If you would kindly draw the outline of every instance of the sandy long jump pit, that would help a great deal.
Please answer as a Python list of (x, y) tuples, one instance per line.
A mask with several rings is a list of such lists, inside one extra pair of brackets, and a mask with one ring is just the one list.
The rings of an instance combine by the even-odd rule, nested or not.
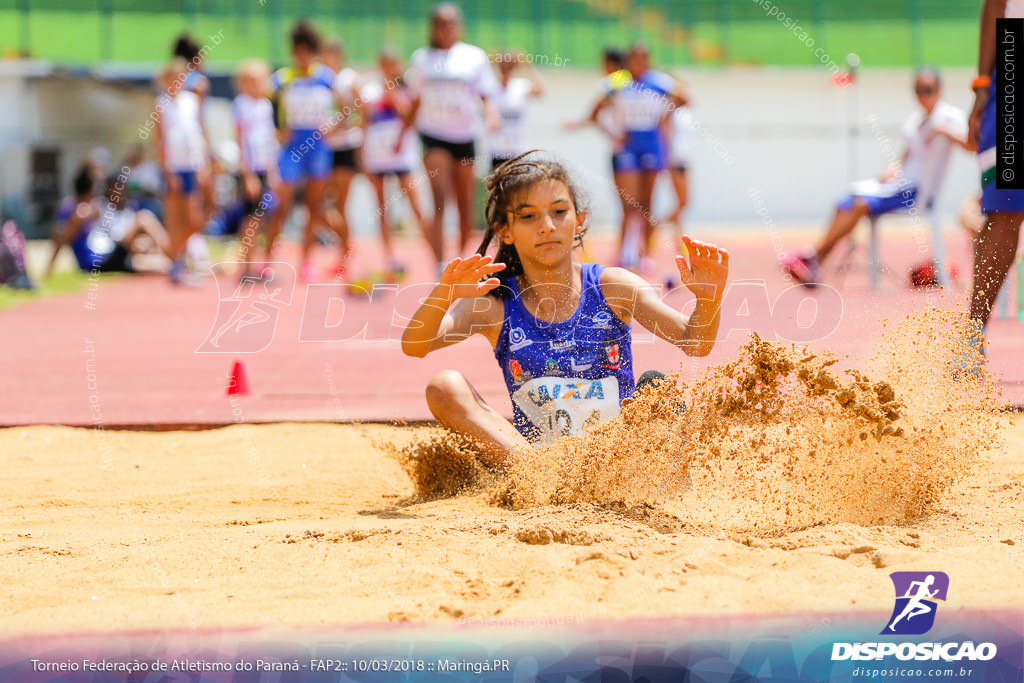
[(398, 624), (455, 630), (467, 639), (481, 627), (569, 624), (599, 630), (622, 620), (640, 631), (661, 619), (793, 618), (828, 631), (838, 616), (862, 617), (880, 629), (893, 606), (892, 571), (940, 571), (950, 579), (942, 615), (1012, 612), (1006, 627), (1024, 633), (1018, 617), (1024, 602), (1024, 418), (1001, 411), (999, 395), (988, 380), (951, 379), (950, 314), (928, 311), (904, 320), (862, 366), (753, 338), (734, 361), (711, 369), (693, 385), (666, 384), (627, 403), (619, 417), (579, 436), (519, 456), (508, 473), (499, 475), (478, 465), (466, 445), (435, 428), (394, 425), (285, 424), (236, 426), (195, 432), (119, 432), (50, 427), (18, 427), (0, 431), (5, 476), (1, 479), (0, 580), (4, 597), (0, 634), (9, 641), (76, 635), (149, 632), (208, 633), (219, 629), (292, 633)]

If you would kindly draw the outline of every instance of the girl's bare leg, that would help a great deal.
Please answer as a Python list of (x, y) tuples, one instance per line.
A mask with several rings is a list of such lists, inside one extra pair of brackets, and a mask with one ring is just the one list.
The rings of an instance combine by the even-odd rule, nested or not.
[(435, 375), (430, 381), (426, 390), (427, 403), (432, 413), (441, 424), (453, 431), (469, 438), (477, 448), (482, 462), (493, 467), (508, 467), (513, 450), (529, 446), (528, 442), (509, 421), (488, 405), (462, 373), (454, 370), (444, 370)]

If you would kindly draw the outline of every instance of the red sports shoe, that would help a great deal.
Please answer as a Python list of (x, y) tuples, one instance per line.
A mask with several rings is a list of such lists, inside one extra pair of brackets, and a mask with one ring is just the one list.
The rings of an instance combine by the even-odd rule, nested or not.
[(781, 264), (783, 271), (791, 276), (801, 284), (809, 288), (813, 288), (820, 283), (820, 268), (818, 260), (816, 256), (812, 254), (802, 256), (796, 255), (787, 255), (782, 259)]

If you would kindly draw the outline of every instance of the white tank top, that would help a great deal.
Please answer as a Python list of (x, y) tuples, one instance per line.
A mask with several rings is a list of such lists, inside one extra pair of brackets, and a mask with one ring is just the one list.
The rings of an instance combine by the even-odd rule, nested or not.
[[(347, 150), (359, 148), (363, 141), (363, 131), (351, 117), (343, 120), (339, 126), (328, 138), (329, 147), (334, 150)], [(339, 71), (333, 83), (333, 90), (348, 106), (352, 107), (356, 100), (355, 84), (359, 76), (354, 69), (346, 67)], [(338, 111), (335, 116), (341, 116)]]
[(488, 134), (488, 148), (491, 155), (514, 156), (527, 151), (527, 115), (528, 103), (533, 87), (532, 81), (522, 78), (511, 78), (506, 87), (502, 88), (493, 100), (501, 117), (501, 125), (499, 129)]
[(205, 166), (206, 152), (200, 117), (200, 100), (194, 92), (181, 90), (173, 97), (161, 92), (157, 99), (157, 109), (159, 113), (162, 130), (165, 162), (169, 170), (180, 172), (198, 171)]
[(685, 167), (689, 166), (691, 160), (694, 120), (688, 107), (682, 105), (674, 110), (671, 120), (671, 127), (670, 148), (673, 165)]
[(238, 141), (241, 157), (247, 167), (254, 172), (266, 172), (276, 164), (279, 150), (273, 118), (273, 109), (270, 100), (265, 98), (256, 99), (240, 93), (233, 102), (233, 110), (240, 137)]
[(420, 133), (452, 143), (473, 142), (478, 122), (477, 113), (479, 97), (494, 97), (498, 90), (498, 83), (486, 53), (478, 47), (458, 42), (447, 50), (420, 48), (414, 53), (407, 79), (412, 93), (421, 97), (417, 126)]

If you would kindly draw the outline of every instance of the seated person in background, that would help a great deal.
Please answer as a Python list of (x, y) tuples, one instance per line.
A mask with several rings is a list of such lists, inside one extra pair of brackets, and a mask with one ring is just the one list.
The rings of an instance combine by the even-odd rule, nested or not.
[(167, 233), (156, 217), (148, 210), (133, 211), (125, 208), (125, 188), (118, 185), (116, 176), (107, 181), (104, 201), (98, 202), (92, 197), (93, 182), (89, 168), (83, 167), (75, 177), (74, 188), (75, 196), (66, 198), (58, 209), (54, 252), (50, 260), (46, 275), (48, 279), (63, 245), (70, 245), (80, 269), (84, 271), (117, 272), (166, 272), (170, 262), (170, 245)]
[(905, 149), (900, 162), (891, 166), (879, 180), (862, 181), (855, 184), (852, 193), (838, 202), (832, 222), (823, 238), (815, 247), (806, 249), (802, 254), (785, 256), (782, 267), (803, 285), (812, 286), (820, 282), (820, 266), (838, 242), (848, 235), (862, 218), (902, 210), (927, 207), (917, 205), (918, 193), (928, 191), (927, 186), (941, 181), (953, 145), (968, 149), (966, 114), (960, 109), (940, 100), (941, 84), (938, 71), (925, 68), (915, 74), (914, 91), (921, 109), (911, 114), (902, 127)]

